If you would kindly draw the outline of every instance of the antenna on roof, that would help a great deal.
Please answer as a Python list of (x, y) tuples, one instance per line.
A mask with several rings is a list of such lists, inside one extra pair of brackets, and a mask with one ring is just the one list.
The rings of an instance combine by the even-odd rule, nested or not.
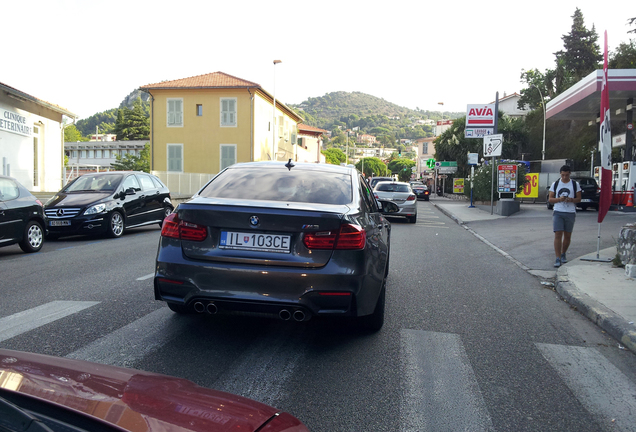
[(293, 163), (291, 157), (288, 162), (284, 165), (289, 169), (287, 170), (291, 171), (291, 168), (295, 166)]

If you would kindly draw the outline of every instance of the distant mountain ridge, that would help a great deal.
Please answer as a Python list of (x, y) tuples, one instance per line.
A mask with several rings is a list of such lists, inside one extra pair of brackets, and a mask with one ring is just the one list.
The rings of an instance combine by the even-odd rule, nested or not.
[[(329, 130), (345, 127), (350, 128), (358, 126), (360, 130), (369, 132), (373, 127), (384, 127), (389, 130), (403, 128), (414, 120), (439, 119), (443, 117), (440, 111), (414, 110), (396, 105), (381, 98), (359, 92), (349, 92), (340, 91), (325, 94), (319, 97), (311, 97), (299, 104), (286, 104), (304, 118), (306, 124)], [(97, 131), (101, 133), (108, 133), (113, 130), (117, 117), (118, 110), (125, 108), (132, 109), (134, 101), (141, 97), (145, 112), (149, 112), (150, 94), (135, 89), (124, 97), (118, 108), (111, 109), (80, 120), (76, 124), (78, 130), (85, 136), (89, 136)], [(452, 113), (444, 112), (445, 117), (457, 118), (462, 116), (466, 113)]]

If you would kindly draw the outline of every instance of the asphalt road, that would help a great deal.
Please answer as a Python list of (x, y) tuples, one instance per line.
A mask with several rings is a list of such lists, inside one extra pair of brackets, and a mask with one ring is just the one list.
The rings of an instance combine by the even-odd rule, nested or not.
[[(555, 258), (553, 242), (554, 236), (552, 228), (552, 211), (547, 209), (545, 204), (521, 204), (521, 211), (506, 218), (502, 218), (495, 221), (467, 221), (466, 225), (531, 269), (540, 270), (554, 270), (553, 266)], [(580, 257), (597, 251), (598, 237), (598, 213), (592, 209), (584, 211), (578, 209), (571, 244), (568, 250), (568, 258)], [(600, 250), (616, 245), (617, 239), (621, 229), (625, 223), (636, 221), (636, 213), (626, 213), (613, 211), (607, 213), (601, 225), (601, 235)], [(490, 213), (490, 206), (480, 206), (480, 208)]]
[[(0, 249), (0, 347), (89, 360), (184, 377), (201, 385), (251, 397), (294, 414), (313, 431), (636, 431), (636, 355), (617, 347), (616, 343), (532, 276), (435, 209), (431, 203), (419, 202), (418, 223), (392, 219), (391, 268), (387, 284), (387, 319), (382, 331), (373, 335), (355, 330), (348, 321), (314, 320), (298, 323), (243, 316), (178, 316), (153, 299), (151, 278), (159, 235), (157, 226), (131, 231), (119, 239), (70, 238), (46, 243), (40, 254), (24, 255), (16, 245)], [(498, 247), (527, 247), (551, 242), (551, 232), (527, 231), (531, 225), (538, 231), (548, 220), (539, 216), (507, 226)], [(496, 229), (485, 224), (475, 227), (481, 234)]]

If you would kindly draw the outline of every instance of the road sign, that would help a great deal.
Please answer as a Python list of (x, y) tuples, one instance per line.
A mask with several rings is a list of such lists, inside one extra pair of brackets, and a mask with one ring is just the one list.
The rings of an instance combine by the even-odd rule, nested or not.
[(431, 158), (429, 158), (426, 163), (427, 167), (431, 169), (435, 167), (435, 163), (436, 163), (435, 159)]
[(483, 151), (484, 157), (492, 157), (501, 156), (502, 152), (503, 140), (503, 134), (498, 134), (494, 135), (491, 135), (483, 138)]
[(491, 135), (493, 134), (494, 128), (465, 128), (465, 138), (478, 138), (486, 136)]
[(446, 167), (457, 167), (457, 162), (455, 161), (439, 161), (435, 162), (435, 168)]
[(478, 163), (478, 153), (468, 153), (468, 156), (467, 161), (469, 165), (477, 165)]
[(472, 105), (467, 105), (466, 128), (473, 128), (477, 127), (490, 128), (494, 127), (495, 123), (495, 104), (480, 105)]
[(457, 172), (457, 168), (456, 166), (454, 167), (439, 167), (438, 169), (438, 173), (443, 174), (451, 174)]

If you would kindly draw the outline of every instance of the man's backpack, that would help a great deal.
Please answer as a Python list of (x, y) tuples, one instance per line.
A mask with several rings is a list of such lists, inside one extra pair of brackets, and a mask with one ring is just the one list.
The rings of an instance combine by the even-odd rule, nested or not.
[[(571, 179), (571, 180), (573, 187), (574, 193), (574, 197), (576, 197), (577, 191), (577, 183), (575, 180)], [(554, 188), (555, 196), (558, 192), (558, 187), (560, 180), (561, 179), (557, 179), (554, 184)]]

